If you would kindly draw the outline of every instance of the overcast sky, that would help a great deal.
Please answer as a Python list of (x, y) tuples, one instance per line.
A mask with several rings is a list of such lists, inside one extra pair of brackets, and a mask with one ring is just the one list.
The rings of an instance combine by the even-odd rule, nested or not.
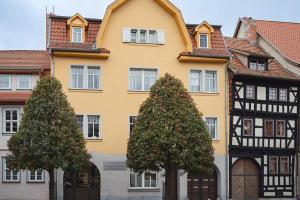
[[(0, 0), (0, 50), (5, 49), (45, 49), (45, 21), (46, 5), (48, 8), (48, 12), (52, 11), (54, 5), (55, 14), (60, 15), (65, 15), (70, 16), (78, 12), (85, 17), (98, 18), (102, 18), (106, 8), (113, 0)], [(223, 34), (227, 36), (232, 36), (239, 17), (247, 16), (257, 19), (264, 19), (280, 21), (287, 21), (300, 22), (300, 0), (211, 0), (171, 0), (182, 12), (186, 23), (199, 23), (206, 19), (211, 24), (218, 24), (223, 26)]]

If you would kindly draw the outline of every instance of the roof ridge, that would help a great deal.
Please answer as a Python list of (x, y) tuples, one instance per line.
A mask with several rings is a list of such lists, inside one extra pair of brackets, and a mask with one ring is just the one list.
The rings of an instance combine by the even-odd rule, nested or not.
[(296, 22), (286, 21), (280, 21), (272, 20), (258, 19), (252, 19), (255, 21), (262, 21), (266, 22), (279, 23), (291, 24), (295, 24), (300, 25), (300, 22)]

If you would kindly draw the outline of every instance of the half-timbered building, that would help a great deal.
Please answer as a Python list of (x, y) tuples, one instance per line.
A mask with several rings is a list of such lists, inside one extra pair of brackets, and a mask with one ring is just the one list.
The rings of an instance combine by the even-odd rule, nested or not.
[(229, 86), (230, 128), (229, 151), (230, 198), (235, 199), (282, 198), (295, 198), (295, 176), (296, 154), (298, 127), (299, 105), (299, 79), (294, 75), (285, 70), (275, 59), (267, 54), (256, 43), (246, 39), (230, 38), (226, 38), (226, 42), (229, 50), (232, 54), (232, 58), (228, 67), (229, 71)]

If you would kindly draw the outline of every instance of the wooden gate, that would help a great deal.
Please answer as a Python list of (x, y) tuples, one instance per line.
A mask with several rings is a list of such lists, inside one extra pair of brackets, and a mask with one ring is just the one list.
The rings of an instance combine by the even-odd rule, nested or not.
[(191, 200), (216, 200), (218, 196), (217, 182), (217, 174), (216, 169), (214, 169), (213, 174), (208, 176), (209, 175), (197, 174), (188, 174), (188, 199)]
[(259, 169), (257, 165), (252, 160), (248, 159), (238, 159), (234, 164), (232, 168), (232, 177), (231, 181), (232, 187), (232, 199), (235, 200), (255, 200), (258, 198), (259, 194)]
[(91, 163), (90, 167), (88, 167), (80, 172), (68, 172), (68, 171), (64, 173), (64, 200), (100, 200), (100, 175), (99, 171), (96, 166)]

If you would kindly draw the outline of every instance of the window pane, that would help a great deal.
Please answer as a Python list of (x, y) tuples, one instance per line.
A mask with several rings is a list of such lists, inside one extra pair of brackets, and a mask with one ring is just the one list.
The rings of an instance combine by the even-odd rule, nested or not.
[(72, 69), (72, 88), (76, 88), (79, 89), (83, 88), (83, 67), (78, 66), (78, 67), (73, 66)]
[(129, 129), (130, 133), (130, 135), (133, 129), (134, 123), (137, 117), (135, 116), (130, 116), (129, 119), (129, 125), (130, 131)]
[(246, 98), (250, 99), (254, 99), (255, 97), (255, 90), (254, 86), (248, 86), (250, 85), (246, 86)]
[(129, 90), (140, 91), (142, 90), (142, 72), (143, 74), (142, 70), (136, 69), (130, 69), (129, 76)]
[(136, 187), (135, 177), (137, 177), (134, 175), (136, 174), (131, 172), (130, 175), (130, 187)]
[(206, 92), (216, 92), (216, 72), (208, 71), (206, 71), (205, 74), (205, 84)]
[(137, 30), (136, 29), (132, 29), (131, 32), (131, 42), (136, 43), (137, 41)]
[(143, 181), (142, 178), (143, 174), (140, 174), (136, 173), (137, 175), (137, 182), (136, 187), (143, 187), (142, 182)]
[(264, 132), (266, 137), (273, 137), (274, 135), (274, 121), (272, 120), (265, 120), (265, 127)]
[(97, 137), (98, 139), (99, 135), (99, 118), (101, 117), (97, 116), (88, 116), (88, 137)]
[(9, 89), (10, 87), (10, 75), (0, 75), (0, 89)]
[(281, 157), (280, 160), (280, 173), (283, 174), (288, 174), (289, 172), (289, 158), (287, 157)]
[(150, 30), (149, 33), (149, 43), (154, 44), (158, 43), (157, 42), (157, 32), (153, 30)]
[(209, 133), (213, 139), (216, 139), (217, 123), (217, 119), (215, 118), (206, 118), (206, 122)]
[(11, 116), (12, 118), (11, 114), (11, 110), (6, 110), (5, 113), (5, 117), (6, 115), (5, 119), (7, 120), (11, 120)]
[(144, 186), (146, 187), (150, 187), (150, 181), (151, 177), (149, 173), (145, 173), (144, 178), (145, 179), (144, 182)]
[(99, 89), (99, 85), (100, 73), (100, 68), (89, 67), (88, 70), (88, 88), (91, 89)]
[(202, 72), (200, 71), (192, 70), (190, 73), (190, 91), (193, 92), (201, 92), (201, 84), (202, 86), (201, 82), (202, 82), (201, 76)]
[(281, 120), (280, 121), (276, 121), (276, 136), (283, 137), (285, 136), (285, 121)]
[(277, 89), (275, 88), (270, 88), (269, 91), (269, 100), (276, 101), (277, 99)]
[(146, 43), (146, 30), (140, 30), (140, 43)]
[(280, 89), (279, 92), (279, 101), (287, 101), (287, 89)]
[(156, 173), (151, 173), (151, 187), (156, 187), (156, 182), (157, 182), (156, 178), (156, 176), (157, 178)]
[(272, 174), (277, 174), (278, 170), (278, 158), (276, 157), (270, 157), (269, 164), (269, 173)]
[(77, 122), (79, 126), (81, 132), (83, 132), (83, 115), (77, 115), (76, 118), (77, 118)]
[(80, 43), (82, 42), (82, 28), (78, 27), (73, 27), (72, 32), (72, 39), (73, 41), (71, 42)]
[(208, 38), (208, 35), (206, 34), (200, 34), (200, 47), (203, 48), (207, 48), (208, 46), (208, 40), (207, 42)]
[(154, 85), (155, 82), (157, 78), (157, 71), (155, 70), (144, 70), (144, 90), (150, 90), (151, 86)]
[(18, 78), (18, 88), (21, 89), (31, 89), (31, 76), (27, 75), (19, 75)]
[(252, 119), (244, 119), (243, 123), (243, 127), (244, 131), (243, 132), (245, 136), (252, 136), (253, 121)]

